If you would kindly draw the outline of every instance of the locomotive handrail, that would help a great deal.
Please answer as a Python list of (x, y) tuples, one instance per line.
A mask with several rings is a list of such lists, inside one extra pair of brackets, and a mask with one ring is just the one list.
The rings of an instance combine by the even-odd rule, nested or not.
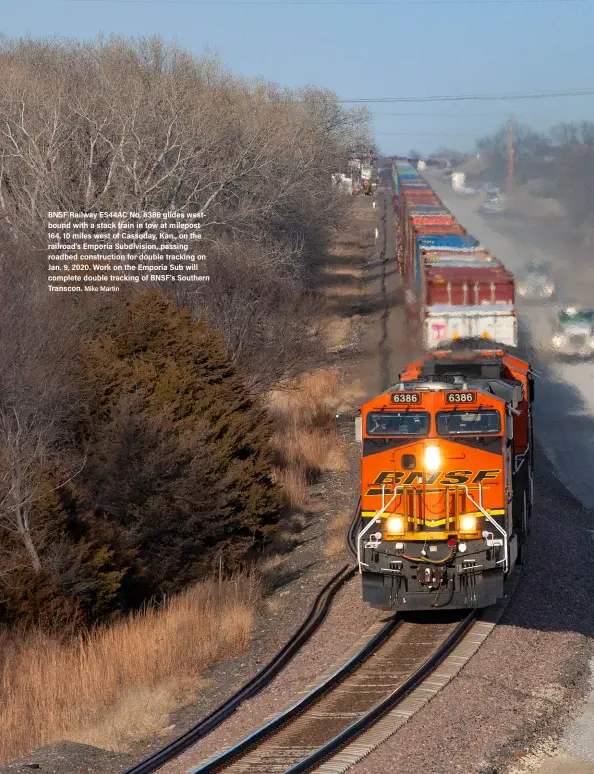
[(362, 573), (364, 567), (369, 566), (361, 561), (361, 540), (364, 535), (378, 520), (389, 506), (396, 498), (398, 494), (398, 490), (405, 488), (400, 486), (399, 486), (394, 488), (394, 495), (376, 514), (373, 518), (362, 530), (357, 537), (357, 560), (359, 568), (359, 572)]
[(526, 460), (531, 449), (530, 443), (528, 443), (525, 451), (515, 455), (514, 459), (515, 465), (514, 469), (514, 473), (518, 472)]
[(485, 517), (497, 530), (503, 536), (504, 556), (504, 560), (498, 560), (497, 565), (503, 561), (504, 567), (504, 573), (508, 571), (509, 564), (508, 555), (508, 540), (507, 533), (487, 511), (482, 507), (482, 488), (479, 483), (479, 504), (474, 500), (470, 494), (466, 485), (461, 485), (466, 491), (466, 495), (471, 502), (478, 508)]

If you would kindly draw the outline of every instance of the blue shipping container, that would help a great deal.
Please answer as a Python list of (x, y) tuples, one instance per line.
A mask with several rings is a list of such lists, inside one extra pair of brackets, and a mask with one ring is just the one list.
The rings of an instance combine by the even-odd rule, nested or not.
[(415, 253), (415, 279), (419, 282), (421, 277), (420, 254), (421, 248), (429, 248), (450, 247), (455, 248), (474, 247), (479, 244), (477, 239), (470, 235), (445, 234), (443, 235), (424, 235), (416, 240)]

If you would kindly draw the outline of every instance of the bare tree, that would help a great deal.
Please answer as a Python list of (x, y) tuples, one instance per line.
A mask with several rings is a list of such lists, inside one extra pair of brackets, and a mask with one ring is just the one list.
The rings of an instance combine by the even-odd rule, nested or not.
[(50, 462), (63, 471), (75, 461), (66, 454), (77, 411), (82, 408), (77, 382), (75, 349), (72, 334), (77, 319), (70, 309), (56, 307), (46, 294), (37, 290), (26, 270), (26, 264), (19, 266), (4, 260), (2, 265), (0, 295), (0, 530), (18, 536), (26, 551), (32, 568), (36, 572), (42, 569), (39, 547), (43, 540), (43, 525), (32, 521), (32, 511), (35, 503), (71, 478), (71, 471), (58, 481), (49, 474)]

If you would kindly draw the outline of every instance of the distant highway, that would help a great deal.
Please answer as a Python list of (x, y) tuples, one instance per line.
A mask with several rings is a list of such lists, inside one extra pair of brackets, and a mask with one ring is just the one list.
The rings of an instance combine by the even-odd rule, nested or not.
[[(518, 314), (520, 325), (535, 347), (534, 367), (543, 374), (536, 382), (535, 418), (536, 436), (555, 468), (559, 478), (576, 497), (588, 508), (594, 508), (594, 476), (591, 471), (594, 457), (594, 363), (565, 364), (552, 362), (546, 350), (540, 348), (551, 335), (547, 309), (518, 304)], [(554, 268), (564, 269), (562, 259), (553, 249), (528, 246), (528, 241), (513, 240), (499, 233), (476, 212), (477, 201), (457, 196), (435, 171), (429, 170), (424, 174), (444, 203), (461, 223), (513, 272), (517, 273), (528, 260), (548, 260)]]

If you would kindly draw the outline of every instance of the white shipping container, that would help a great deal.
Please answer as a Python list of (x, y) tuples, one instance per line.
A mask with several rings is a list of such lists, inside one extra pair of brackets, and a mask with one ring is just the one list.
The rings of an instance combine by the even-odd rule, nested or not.
[(467, 307), (457, 306), (436, 305), (426, 308), (423, 329), (423, 336), (425, 349), (430, 350), (450, 341), (469, 338), (490, 340), (499, 344), (515, 347), (518, 345), (517, 319), (515, 311), (509, 307), (493, 306)]

